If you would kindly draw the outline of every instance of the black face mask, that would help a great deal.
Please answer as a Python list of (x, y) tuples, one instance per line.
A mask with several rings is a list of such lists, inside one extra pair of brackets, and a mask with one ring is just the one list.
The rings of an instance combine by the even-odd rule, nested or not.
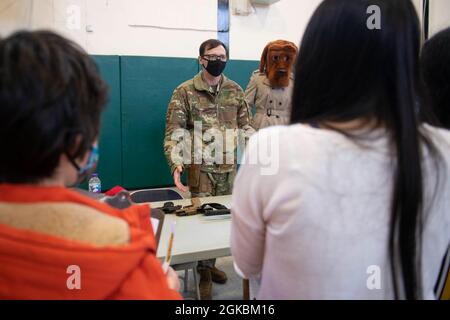
[(227, 62), (224, 62), (220, 60), (212, 61), (207, 60), (208, 62), (207, 67), (204, 67), (208, 73), (215, 77), (216, 77), (220, 76), (223, 72), (226, 66)]

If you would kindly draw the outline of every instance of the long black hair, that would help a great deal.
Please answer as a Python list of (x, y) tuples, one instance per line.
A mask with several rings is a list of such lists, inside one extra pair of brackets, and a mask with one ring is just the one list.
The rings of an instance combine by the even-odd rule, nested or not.
[[(303, 38), (296, 67), (291, 123), (320, 123), (344, 122), (356, 119), (373, 119), (388, 130), (396, 156), (396, 163), (391, 210), (390, 238), (389, 251), (396, 298), (418, 299), (422, 297), (420, 264), (423, 194), (423, 183), (420, 146), (423, 140), (427, 144), (432, 144), (419, 131), (420, 119), (421, 94), (418, 64), (420, 45), (420, 27), (416, 11), (410, 0), (324, 0), (312, 17)], [(379, 18), (381, 23), (379, 27), (370, 23), (371, 18)]]

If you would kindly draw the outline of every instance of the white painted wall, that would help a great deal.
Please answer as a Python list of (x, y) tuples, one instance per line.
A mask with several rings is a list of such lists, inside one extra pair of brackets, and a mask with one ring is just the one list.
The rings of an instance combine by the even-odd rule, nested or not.
[[(199, 44), (207, 38), (216, 38), (217, 34), (215, 29), (217, 13), (217, 0), (0, 0), (0, 35), (4, 36), (15, 30), (22, 28), (46, 28), (55, 30), (73, 39), (85, 48), (91, 54), (161, 56), (170, 57), (197, 57)], [(259, 60), (261, 52), (267, 42), (277, 39), (285, 39), (299, 43), (310, 17), (322, 0), (282, 0), (270, 6), (257, 6), (254, 13), (248, 16), (230, 16), (230, 43), (232, 59)], [(430, 14), (431, 18), (430, 29), (432, 33), (450, 24), (450, 0), (431, 0)], [(145, 24), (171, 28), (185, 27), (204, 30), (182, 30), (147, 27), (131, 27), (134, 22), (141, 25)], [(209, 17), (204, 21), (198, 21), (201, 14)], [(420, 8), (422, 0), (412, 0)], [(91, 26), (92, 32), (85, 31), (87, 26)], [(188, 1), (193, 6), (185, 6)], [(180, 8), (176, 13), (174, 8)]]
[[(0, 32), (3, 36), (19, 28), (47, 28), (55, 30), (77, 41), (91, 54), (107, 54), (182, 57), (197, 57), (200, 43), (209, 38), (217, 38), (217, 33), (215, 28), (217, 19), (217, 0), (192, 0), (192, 11), (185, 7), (175, 14), (169, 14), (174, 7), (173, 3), (168, 6), (167, 1), (152, 0), (15, 0), (0, 0)], [(261, 52), (267, 42), (280, 38), (299, 43), (305, 27), (311, 15), (321, 0), (283, 0), (269, 7), (258, 6), (255, 13), (249, 16), (230, 16), (230, 43), (232, 59), (259, 60)], [(140, 24), (146, 24), (145, 16), (139, 12), (149, 12), (148, 16), (153, 16), (156, 21), (148, 21), (149, 25), (156, 24), (172, 27), (186, 26), (190, 19), (191, 28), (202, 28), (210, 31), (176, 30), (145, 27), (131, 27), (133, 20)], [(210, 13), (208, 23), (198, 24), (198, 11), (202, 11), (206, 14), (205, 7)], [(159, 10), (157, 14), (166, 15), (168, 21), (155, 15), (155, 10)], [(180, 22), (180, 12), (186, 15), (184, 21)], [(86, 26), (91, 26), (94, 32), (86, 32)], [(79, 22), (79, 26), (74, 29), (74, 22)], [(185, 2), (190, 0), (168, 0)], [(77, 9), (80, 13), (77, 18)]]
[(313, 13), (322, 0), (282, 0), (270, 6), (255, 6), (255, 13), (248, 16), (231, 16), (230, 44), (233, 56), (240, 59), (259, 60), (261, 53), (268, 42), (278, 39), (283, 39), (291, 41), (298, 45), (309, 21)]
[(436, 33), (446, 28), (450, 27), (450, 0), (430, 0), (430, 34), (431, 36)]
[[(16, 28), (10, 16), (17, 16), (17, 27), (30, 26), (34, 29), (47, 28), (55, 30), (75, 40), (92, 54), (129, 55), (160, 56), (189, 57), (196, 56), (199, 44), (205, 39), (216, 37), (216, 32), (209, 32), (166, 30), (154, 28), (129, 27), (129, 17), (134, 12), (129, 8), (133, 1), (127, 0), (34, 0), (33, 12), (31, 22), (27, 24), (23, 20), (23, 15), (32, 0), (0, 0), (0, 4), (6, 1), (16, 2), (5, 11), (1, 12), (2, 5), (0, 5), (0, 30), (5, 31), (1, 33), (7, 33)], [(154, 10), (155, 6), (163, 6), (165, 1), (147, 0), (141, 8), (143, 12)], [(86, 32), (86, 26), (92, 26), (93, 32)], [(193, 0), (197, 1), (212, 1), (210, 0)]]

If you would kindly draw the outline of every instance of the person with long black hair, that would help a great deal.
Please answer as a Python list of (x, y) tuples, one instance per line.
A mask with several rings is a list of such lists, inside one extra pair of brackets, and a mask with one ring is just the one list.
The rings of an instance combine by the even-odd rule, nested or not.
[[(264, 129), (250, 139), (233, 191), (231, 244), (237, 270), (250, 279), (260, 279), (260, 287), (256, 296), (261, 299), (435, 299), (434, 289), (441, 263), (450, 242), (450, 183), (448, 177), (450, 162), (450, 133), (432, 126), (423, 116), (422, 90), (419, 75), (420, 28), (417, 14), (410, 0), (324, 0), (314, 14), (305, 32), (296, 66), (291, 125)], [(379, 28), (371, 26), (371, 19), (379, 19)], [(270, 158), (259, 159), (265, 150), (270, 151)], [(268, 159), (275, 170), (267, 170)]]

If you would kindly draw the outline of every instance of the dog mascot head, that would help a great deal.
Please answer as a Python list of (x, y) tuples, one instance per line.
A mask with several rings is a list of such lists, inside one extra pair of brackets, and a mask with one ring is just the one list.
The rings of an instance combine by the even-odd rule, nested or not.
[(277, 40), (267, 44), (262, 54), (260, 62), (259, 71), (266, 74), (272, 87), (277, 88), (288, 87), (289, 85), (293, 64), (297, 54), (298, 50), (297, 46), (291, 42), (283, 40)]

